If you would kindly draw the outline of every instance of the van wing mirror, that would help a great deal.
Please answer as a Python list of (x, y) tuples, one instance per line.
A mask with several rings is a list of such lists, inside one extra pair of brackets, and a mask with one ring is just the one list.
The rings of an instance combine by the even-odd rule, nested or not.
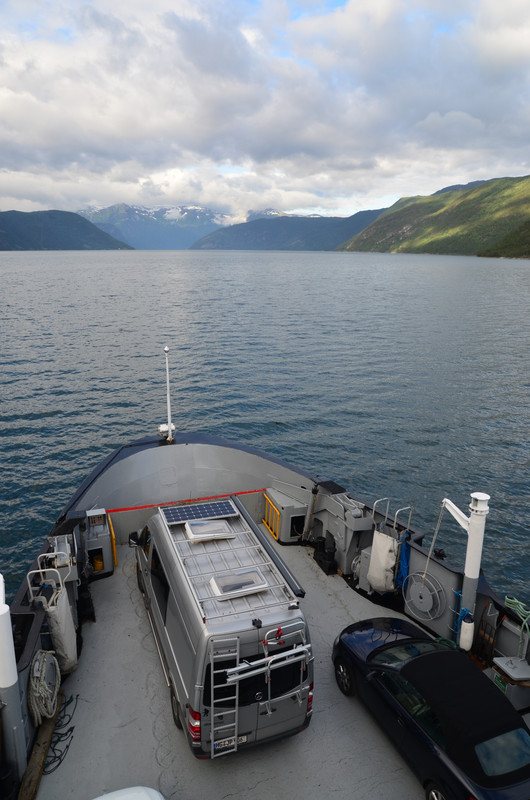
[(129, 541), (129, 547), (134, 547), (138, 546), (138, 533), (139, 532), (135, 531), (129, 534), (129, 538), (128, 543)]

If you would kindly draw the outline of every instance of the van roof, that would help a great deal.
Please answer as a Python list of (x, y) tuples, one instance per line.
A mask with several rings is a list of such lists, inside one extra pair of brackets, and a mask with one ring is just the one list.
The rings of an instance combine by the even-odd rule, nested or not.
[(275, 607), (298, 609), (298, 601), (276, 566), (230, 498), (215, 501), (195, 503), (159, 508), (158, 512), (168, 533), (176, 555), (180, 562), (204, 619), (224, 618), (228, 615), (252, 613)]

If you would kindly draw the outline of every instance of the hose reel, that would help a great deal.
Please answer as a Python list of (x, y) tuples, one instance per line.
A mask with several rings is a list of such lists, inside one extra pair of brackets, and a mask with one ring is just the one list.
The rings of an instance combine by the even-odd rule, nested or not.
[(419, 621), (429, 621), (439, 618), (444, 613), (446, 606), (446, 596), (443, 587), (437, 578), (428, 573), (416, 572), (408, 575), (403, 584), (403, 595), (407, 612)]

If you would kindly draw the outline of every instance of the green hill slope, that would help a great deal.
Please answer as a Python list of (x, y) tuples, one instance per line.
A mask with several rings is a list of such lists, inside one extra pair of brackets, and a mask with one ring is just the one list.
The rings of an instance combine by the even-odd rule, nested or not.
[(0, 250), (108, 250), (133, 248), (102, 231), (90, 222), (75, 213), (53, 210), (38, 212), (22, 212), (16, 211), (0, 212)]
[(514, 258), (530, 258), (530, 219), (527, 219), (524, 223), (495, 245), (479, 253), (480, 256)]
[(492, 255), (512, 257), (530, 257), (528, 242), (528, 225), (530, 221), (530, 175), (522, 178), (504, 178), (488, 181), (475, 186), (435, 194), (431, 196), (403, 198), (379, 216), (374, 223), (340, 247), (341, 250), (476, 255)]

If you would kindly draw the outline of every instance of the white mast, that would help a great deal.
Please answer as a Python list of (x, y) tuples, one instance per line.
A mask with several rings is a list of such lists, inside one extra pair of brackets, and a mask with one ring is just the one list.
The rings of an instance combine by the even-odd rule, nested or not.
[(159, 425), (158, 429), (160, 434), (166, 434), (166, 437), (169, 442), (173, 442), (173, 437), (174, 425), (172, 424), (171, 415), (170, 387), (169, 376), (169, 359), (168, 361), (169, 349), (167, 344), (164, 349), (166, 364), (166, 382), (167, 404), (167, 412), (168, 420), (167, 424)]

